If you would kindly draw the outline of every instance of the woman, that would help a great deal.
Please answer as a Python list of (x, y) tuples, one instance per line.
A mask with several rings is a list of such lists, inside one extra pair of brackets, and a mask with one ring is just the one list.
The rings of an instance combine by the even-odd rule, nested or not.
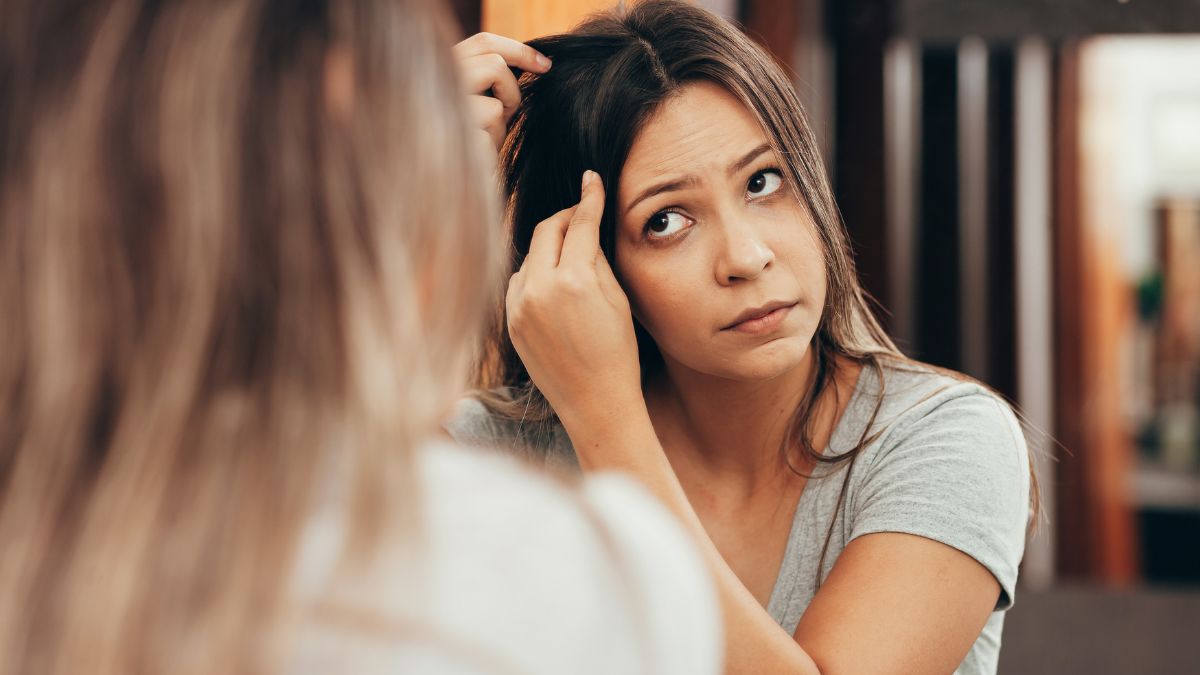
[(509, 193), (514, 251), (505, 311), (495, 326), (479, 376), (480, 397), (463, 405), (448, 428), (460, 439), (505, 443), (550, 464), (622, 470), (638, 476), (681, 518), (704, 548), (719, 585), (726, 622), (729, 673), (994, 673), (1004, 612), (1011, 604), (1031, 506), (1031, 475), (1025, 443), (1011, 409), (982, 386), (902, 357), (867, 308), (811, 131), (788, 79), (768, 56), (724, 20), (681, 2), (650, 0), (589, 20), (567, 34), (534, 40), (529, 45), (553, 61), (549, 71), (525, 76), (509, 135), (502, 148), (502, 175)]
[[(460, 102), (446, 19), (424, 0), (110, 0), (91, 2), (4, 1), (0, 8), (0, 268), (0, 673), (265, 673), (269, 672), (570, 673), (716, 673), (720, 662), (716, 598), (699, 556), (669, 515), (629, 482), (615, 477), (586, 481), (579, 490), (534, 477), (507, 459), (425, 442), (461, 391), (484, 308), (496, 295), (499, 223), (485, 155), (479, 154)], [(685, 621), (664, 619), (681, 608)]]

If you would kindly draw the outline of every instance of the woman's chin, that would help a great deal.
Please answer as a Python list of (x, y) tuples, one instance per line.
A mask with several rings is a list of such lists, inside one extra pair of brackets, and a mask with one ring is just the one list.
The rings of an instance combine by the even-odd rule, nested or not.
[(744, 382), (769, 380), (784, 376), (805, 365), (808, 356), (810, 341), (799, 337), (783, 337), (776, 340), (734, 353), (712, 354), (701, 363), (696, 363), (692, 369), (719, 378)]

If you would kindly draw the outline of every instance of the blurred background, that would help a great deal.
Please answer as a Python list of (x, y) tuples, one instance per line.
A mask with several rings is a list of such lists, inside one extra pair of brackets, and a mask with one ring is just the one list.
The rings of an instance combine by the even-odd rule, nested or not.
[[(1016, 605), (1007, 618), (1000, 673), (1200, 673), (1200, 0), (696, 0), (699, 4), (738, 22), (791, 72), (821, 142), (867, 290), (878, 300), (879, 316), (909, 355), (979, 377), (1017, 403), (1033, 427), (1046, 518), (1027, 548)], [(466, 34), (484, 30), (523, 39), (566, 30), (585, 15), (614, 3), (594, 0), (450, 0)]]

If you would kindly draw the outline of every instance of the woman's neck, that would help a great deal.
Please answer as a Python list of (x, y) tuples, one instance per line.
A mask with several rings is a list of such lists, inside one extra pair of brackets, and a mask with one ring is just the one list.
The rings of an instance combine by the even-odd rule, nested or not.
[[(797, 407), (816, 384), (817, 366), (815, 348), (810, 348), (798, 365), (768, 380), (740, 381), (703, 374), (674, 363), (667, 363), (657, 376), (647, 379), (646, 397), (652, 419), (669, 458), (674, 466), (704, 475), (740, 482), (749, 493), (778, 477), (787, 464), (802, 471), (810, 470), (801, 453), (790, 451), (785, 455), (781, 450)], [(813, 410), (815, 416), (812, 440), (816, 447), (824, 448), (853, 390), (860, 367), (850, 360), (838, 361), (832, 382), (820, 394)]]

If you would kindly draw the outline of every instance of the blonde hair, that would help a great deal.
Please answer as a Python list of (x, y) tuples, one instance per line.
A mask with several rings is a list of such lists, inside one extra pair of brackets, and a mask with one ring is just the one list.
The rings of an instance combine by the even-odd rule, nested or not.
[[(498, 217), (486, 166), (471, 143), (448, 47), (452, 32), (440, 8), (424, 0), (109, 0), (84, 4), (34, 0), (3, 0), (0, 9), (0, 229), (0, 543), (0, 673), (266, 672), (278, 667), (290, 576), (302, 533), (335, 464), (345, 468), (349, 515), (348, 560), (364, 560), (387, 532), (402, 532), (414, 505), (413, 449), (452, 400), (496, 286)], [(330, 81), (339, 63), (350, 85), (332, 97)]]

